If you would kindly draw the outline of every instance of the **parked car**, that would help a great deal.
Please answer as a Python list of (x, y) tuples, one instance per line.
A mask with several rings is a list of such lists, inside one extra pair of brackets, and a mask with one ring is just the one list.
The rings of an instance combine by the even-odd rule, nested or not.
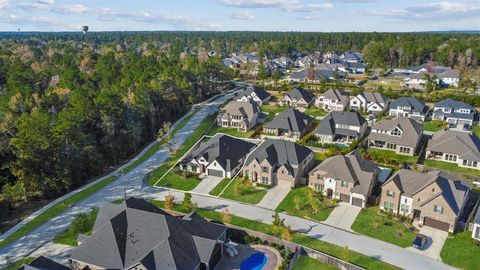
[(424, 250), (426, 248), (427, 240), (428, 239), (427, 236), (421, 234), (417, 234), (417, 235), (414, 241), (412, 246), (415, 248), (420, 250)]

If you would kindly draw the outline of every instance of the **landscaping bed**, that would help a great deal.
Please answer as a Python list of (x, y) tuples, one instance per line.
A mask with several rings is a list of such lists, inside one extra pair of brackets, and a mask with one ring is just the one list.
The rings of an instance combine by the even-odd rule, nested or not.
[(371, 207), (363, 210), (359, 213), (351, 228), (356, 232), (366, 235), (370, 237), (394, 244), (401, 247), (407, 247), (411, 246), (416, 236), (416, 232), (405, 226), (403, 222), (385, 213), (379, 214), (379, 207)]
[(332, 204), (331, 207), (327, 206), (328, 202), (324, 202), (321, 195), (308, 187), (300, 187), (291, 190), (285, 198), (278, 206), (275, 211), (278, 212), (286, 212), (286, 213), (304, 218), (313, 219), (313, 220), (322, 221), (326, 220), (330, 214), (333, 210), (335, 204)]
[(399, 166), (403, 163), (409, 163), (416, 164), (417, 160), (418, 160), (418, 156), (409, 156), (396, 154), (395, 152), (386, 150), (376, 149), (370, 148), (362, 151), (365, 159), (370, 160), (376, 163), (391, 166)]

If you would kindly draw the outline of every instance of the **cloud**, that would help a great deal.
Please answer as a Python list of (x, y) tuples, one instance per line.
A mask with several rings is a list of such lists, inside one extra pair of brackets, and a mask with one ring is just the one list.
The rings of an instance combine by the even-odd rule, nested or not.
[(329, 9), (334, 7), (329, 3), (305, 3), (299, 0), (220, 0), (220, 3), (226, 6), (236, 7), (241, 8), (274, 8), (281, 9), (285, 11), (306, 12), (310, 12)]
[(251, 20), (255, 19), (255, 16), (252, 14), (248, 12), (230, 12), (232, 13), (227, 13), (228, 16), (233, 19), (240, 20)]
[(0, 22), (17, 26), (32, 26), (36, 27), (36, 30), (75, 30), (78, 28), (75, 26), (71, 26), (59, 21), (54, 18), (46, 16), (17, 15), (12, 13), (2, 13), (0, 16)]

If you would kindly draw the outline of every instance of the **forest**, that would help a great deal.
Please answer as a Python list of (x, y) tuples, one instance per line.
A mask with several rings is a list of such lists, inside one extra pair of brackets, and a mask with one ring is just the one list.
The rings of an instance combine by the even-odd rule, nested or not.
[[(234, 52), (258, 52), (260, 56), (275, 57), (300, 52), (362, 50), (371, 68), (402, 67), (421, 64), (433, 59), (439, 64), (454, 67), (477, 67), (480, 63), (480, 44), (478, 35), (463, 33), (313, 33), (291, 32), (103, 32), (83, 34), (70, 32), (48, 33), (0, 33), (0, 191), (0, 201), (3, 206), (16, 207), (23, 201), (54, 198), (84, 184), (89, 180), (132, 156), (148, 143), (154, 140), (164, 123), (172, 123), (186, 112), (192, 104), (199, 102), (229, 87), (233, 72), (222, 66), (221, 58)], [(207, 59), (199, 57), (199, 52), (215, 52)]]

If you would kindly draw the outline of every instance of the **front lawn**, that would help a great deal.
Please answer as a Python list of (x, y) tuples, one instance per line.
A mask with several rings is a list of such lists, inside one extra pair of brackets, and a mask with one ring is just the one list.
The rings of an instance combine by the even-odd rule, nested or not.
[(476, 137), (480, 137), (480, 126), (476, 125), (472, 127), (473, 134), (474, 133), (476, 133), (474, 134), (478, 136)]
[(244, 132), (245, 131), (239, 131), (239, 130), (235, 128), (231, 128), (215, 126), (208, 134), (212, 136), (218, 133), (222, 133), (230, 135), (235, 137), (244, 138), (250, 138), (254, 132), (254, 129)]
[(423, 122), (423, 128), (425, 131), (436, 132), (444, 128), (445, 128), (444, 122), (442, 121), (436, 120), (432, 120), (434, 121)]
[(325, 206), (316, 193), (308, 187), (300, 187), (291, 190), (285, 198), (278, 206), (276, 209), (276, 212), (285, 212), (289, 214), (319, 221), (323, 221), (327, 219), (330, 214), (334, 208)]
[(474, 241), (471, 237), (471, 231), (466, 231), (449, 235), (444, 245), (440, 255), (443, 262), (458, 268), (461, 269), (478, 269), (480, 265), (480, 246), (474, 242)]
[(364, 152), (364, 157), (368, 159), (374, 161), (372, 162), (388, 165), (392, 165), (397, 166), (401, 164), (399, 163), (411, 163), (415, 164), (418, 160), (418, 156), (409, 156), (396, 154), (395, 152), (386, 150), (376, 149), (370, 148), (365, 151)]
[[(220, 196), (226, 198), (234, 200), (252, 204), (256, 204), (260, 202), (267, 192), (267, 190), (263, 189), (258, 189), (252, 186), (251, 181), (240, 178), (236, 178), (225, 190)], [(225, 178), (218, 186), (226, 185), (225, 182)], [(215, 187), (213, 191), (221, 192), (220, 188)]]
[(228, 178), (225, 178), (216, 186), (209, 192), (209, 194), (215, 196), (219, 196), (220, 194), (224, 189), (232, 180)]
[(324, 116), (328, 114), (328, 112), (323, 109), (315, 107), (310, 107), (312, 108), (307, 108), (304, 113), (313, 117)]
[(340, 268), (335, 267), (335, 266), (324, 263), (318, 260), (317, 260), (305, 255), (301, 255), (295, 263), (292, 269), (295, 270), (302, 270), (306, 269), (317, 270), (337, 270)]
[(480, 171), (478, 170), (460, 167), (456, 164), (442, 161), (432, 160), (426, 159), (424, 163), (427, 166), (456, 173), (474, 176), (476, 177), (480, 177)]
[(178, 190), (189, 191), (195, 188), (201, 181), (198, 177), (194, 175), (190, 175), (190, 173), (185, 171), (180, 171), (178, 167), (173, 168), (158, 184), (160, 186)]
[(411, 246), (416, 236), (416, 232), (408, 228), (400, 221), (394, 218), (389, 218), (384, 212), (381, 216), (378, 212), (379, 208), (377, 207), (370, 207), (361, 211), (352, 225), (352, 229), (356, 232), (387, 242), (394, 244), (401, 247), (407, 247)]

